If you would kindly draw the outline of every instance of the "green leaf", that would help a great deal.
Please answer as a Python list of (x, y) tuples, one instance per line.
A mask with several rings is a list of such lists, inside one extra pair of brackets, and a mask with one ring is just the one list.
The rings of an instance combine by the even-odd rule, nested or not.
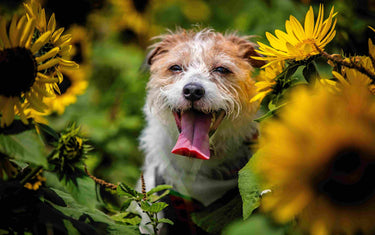
[(150, 204), (148, 202), (144, 201), (142, 201), (141, 204), (141, 209), (146, 212), (157, 213), (161, 211), (168, 206), (168, 204), (163, 202), (159, 202)]
[(173, 187), (169, 185), (159, 185), (149, 191), (147, 192), (147, 196), (152, 195), (152, 194), (163, 190), (170, 189)]
[(127, 209), (128, 209), (128, 208), (133, 200), (132, 198), (130, 198), (126, 199), (122, 204), (121, 207), (121, 211), (123, 211)]
[(60, 190), (51, 188), (53, 190), (64, 200), (67, 206), (52, 205), (57, 209), (64, 214), (75, 219), (82, 221), (83, 218), (89, 218), (92, 222), (93, 225), (101, 223), (107, 224), (106, 230), (106, 234), (128, 234), (130, 235), (135, 234), (139, 234), (138, 226), (134, 226), (119, 224), (115, 221), (109, 216), (99, 210), (94, 208), (90, 208), (77, 202), (71, 195)]
[(36, 165), (40, 165), (47, 168), (47, 161), (46, 157), (47, 153), (44, 150), (44, 145), (41, 139), (37, 134), (35, 130), (31, 130), (29, 131), (25, 131), (19, 134), (13, 135), (4, 135), (0, 134), (0, 152), (1, 152), (17, 160), (29, 163), (32, 163)]
[(216, 201), (201, 211), (193, 213), (191, 217), (194, 223), (210, 234), (220, 234), (223, 228), (231, 222), (241, 217), (242, 213), (242, 208), (241, 197), (239, 193), (237, 188), (236, 188), (226, 193), (222, 198), (221, 198)]
[(142, 219), (141, 218), (139, 215), (129, 212), (122, 212), (124, 213), (119, 213), (112, 216), (110, 217), (115, 221), (117, 221), (122, 223), (126, 223), (132, 225), (139, 225)]
[(160, 195), (156, 195), (154, 194), (149, 196), (148, 198), (150, 202), (154, 202), (158, 201), (162, 198), (169, 194), (170, 192), (170, 190), (167, 190)]
[(259, 214), (251, 217), (248, 220), (244, 221), (238, 221), (229, 225), (228, 227), (224, 229), (223, 234), (224, 235), (257, 235), (261, 234), (274, 235), (281, 235), (285, 234), (286, 227), (277, 225), (272, 222), (269, 218), (264, 215)]
[(239, 187), (240, 195), (241, 195), (243, 203), (243, 218), (246, 219), (250, 216), (255, 209), (259, 207), (260, 203), (260, 195), (261, 189), (257, 178), (253, 172), (253, 163), (257, 153), (253, 155), (253, 156), (250, 160), (239, 172), (239, 181), (238, 179)]
[(312, 62), (308, 63), (303, 70), (303, 75), (306, 81), (310, 83), (314, 81), (316, 78), (320, 77), (315, 64), (312, 60)]
[(272, 102), (270, 102), (269, 107), (274, 109), (269, 110), (267, 113), (266, 113), (260, 117), (256, 119), (254, 119), (254, 121), (259, 122), (261, 122), (269, 118), (274, 116), (279, 110), (280, 109), (286, 105), (286, 103), (284, 103), (276, 107), (275, 106)]
[(169, 220), (171, 219), (164, 218), (162, 218), (158, 220), (158, 223), (166, 223), (172, 225), (174, 225), (173, 221)]
[(77, 184), (76, 184), (70, 181), (67, 181), (65, 185), (64, 184), (66, 190), (72, 195), (77, 202), (90, 208), (95, 208), (98, 204), (97, 196), (96, 191), (96, 186), (94, 181), (90, 178), (85, 176), (85, 177), (75, 179)]
[(120, 196), (124, 195), (125, 196), (131, 198), (135, 198), (140, 195), (142, 195), (143, 194), (139, 193), (129, 186), (123, 183), (121, 183), (117, 188), (117, 194)]
[(41, 123), (37, 123), (36, 125), (37, 127), (44, 139), (48, 144), (52, 144), (53, 142), (57, 142), (59, 139), (59, 134), (53, 129), (49, 126)]

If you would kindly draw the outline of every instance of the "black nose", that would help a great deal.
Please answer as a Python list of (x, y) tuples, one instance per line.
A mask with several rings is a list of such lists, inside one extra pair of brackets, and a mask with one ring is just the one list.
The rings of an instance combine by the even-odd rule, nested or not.
[(185, 85), (183, 89), (183, 94), (185, 98), (189, 100), (194, 101), (201, 99), (204, 96), (205, 92), (205, 91), (202, 85), (195, 83), (189, 83)]

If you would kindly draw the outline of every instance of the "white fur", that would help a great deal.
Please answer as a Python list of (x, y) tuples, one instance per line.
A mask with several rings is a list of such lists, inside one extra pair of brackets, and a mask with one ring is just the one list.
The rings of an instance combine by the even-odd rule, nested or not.
[[(194, 38), (185, 44), (183, 48), (188, 48), (189, 63), (183, 64), (184, 68), (180, 74), (165, 78), (171, 81), (168, 85), (158, 87), (148, 86), (148, 97), (144, 109), (147, 124), (140, 137), (140, 147), (146, 154), (143, 169), (147, 191), (155, 186), (155, 169), (158, 169), (158, 173), (164, 177), (165, 183), (173, 186), (173, 190), (196, 199), (206, 206), (220, 198), (229, 190), (237, 186), (237, 176), (235, 172), (251, 157), (251, 150), (243, 142), (257, 133), (257, 127), (253, 120), (255, 116), (255, 108), (244, 107), (239, 98), (238, 88), (235, 83), (230, 87), (224, 85), (223, 78), (212, 73), (211, 65), (204, 61), (205, 55), (214, 45), (214, 40), (203, 36), (212, 31), (203, 31), (196, 34)], [(210, 144), (214, 150), (213, 156), (208, 160), (195, 159), (170, 153), (176, 143), (179, 133), (171, 110), (186, 110), (191, 108), (191, 102), (185, 99), (182, 92), (183, 87), (190, 82), (199, 82), (205, 89), (205, 96), (195, 103), (194, 107), (203, 112), (210, 112), (220, 110), (225, 110), (226, 116), (210, 140)], [(240, 80), (249, 79), (249, 71), (244, 71), (236, 66), (236, 59), (222, 53), (217, 55), (221, 65), (230, 67)], [(178, 56), (171, 58), (170, 64), (181, 62), (181, 58)], [(158, 79), (157, 75), (151, 73), (151, 79)]]

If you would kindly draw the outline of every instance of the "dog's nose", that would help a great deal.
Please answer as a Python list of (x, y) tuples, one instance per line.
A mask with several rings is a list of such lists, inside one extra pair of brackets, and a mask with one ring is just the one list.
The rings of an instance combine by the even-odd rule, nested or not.
[(185, 98), (189, 100), (194, 101), (201, 99), (204, 96), (205, 92), (205, 91), (202, 85), (195, 83), (189, 83), (185, 85), (183, 89), (183, 94)]

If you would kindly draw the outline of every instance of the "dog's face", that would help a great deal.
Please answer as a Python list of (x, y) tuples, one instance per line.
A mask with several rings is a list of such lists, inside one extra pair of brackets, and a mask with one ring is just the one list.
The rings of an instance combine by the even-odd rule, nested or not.
[(155, 44), (148, 57), (148, 63), (150, 67), (151, 77), (147, 87), (148, 91), (147, 103), (153, 114), (158, 116), (163, 120), (168, 120), (167, 116), (174, 116), (175, 123), (170, 126), (179, 130), (180, 134), (172, 153), (203, 159), (209, 159), (210, 155), (209, 139), (220, 125), (224, 118), (235, 122), (243, 116), (249, 115), (249, 112), (254, 112), (254, 106), (248, 102), (254, 94), (253, 81), (251, 77), (252, 68), (263, 65), (261, 61), (250, 59), (256, 54), (252, 43), (243, 38), (233, 35), (224, 35), (207, 30), (198, 32), (192, 31), (184, 31), (161, 36), (161, 41)]

